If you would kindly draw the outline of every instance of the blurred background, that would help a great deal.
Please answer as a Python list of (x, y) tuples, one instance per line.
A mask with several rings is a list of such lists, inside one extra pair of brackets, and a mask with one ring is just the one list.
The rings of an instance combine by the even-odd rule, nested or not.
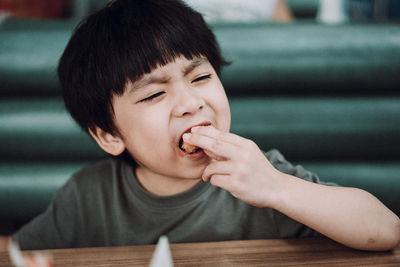
[[(209, 22), (223, 21), (224, 22), (248, 22), (273, 21), (278, 22), (301, 19), (316, 19), (323, 22), (349, 22), (372, 21), (379, 22), (398, 21), (400, 14), (400, 3), (396, 0), (251, 0), (247, 1), (229, 0), (183, 0), (191, 6), (205, 15)], [(8, 16), (20, 18), (55, 19), (59, 20), (72, 19), (80, 19), (101, 8), (111, 1), (109, 0), (0, 0), (0, 13), (3, 19)]]
[[(396, 0), (213, 0), (185, 0), (189, 5), (203, 13), (217, 37), (224, 55), (232, 64), (223, 71), (221, 78), (229, 98), (232, 111), (232, 132), (253, 139), (264, 151), (277, 147), (293, 164), (300, 164), (319, 175), (322, 180), (335, 182), (341, 185), (360, 187), (374, 194), (400, 216), (400, 1)], [(81, 19), (110, 2), (105, 0), (0, 0), (0, 234), (10, 234), (46, 208), (54, 192), (79, 168), (106, 156), (88, 136), (80, 130), (65, 111), (56, 74), (58, 61), (74, 29)]]

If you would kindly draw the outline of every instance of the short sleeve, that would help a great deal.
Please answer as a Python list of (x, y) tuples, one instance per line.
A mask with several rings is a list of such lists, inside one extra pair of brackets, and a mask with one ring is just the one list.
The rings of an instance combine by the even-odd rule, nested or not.
[(303, 168), (303, 166), (299, 165), (293, 165), (288, 161), (285, 158), (278, 150), (274, 149), (267, 152), (264, 152), (265, 155), (270, 162), (275, 168), (284, 173), (292, 175), (302, 179), (305, 180), (315, 183), (326, 185), (337, 186), (337, 184), (330, 182), (321, 181), (317, 175)]
[(62, 188), (57, 191), (51, 203), (44, 213), (41, 214), (25, 225), (13, 235), (13, 239), (17, 241), (22, 250), (52, 249), (68, 247), (73, 247), (77, 238), (77, 233), (81, 232), (81, 225), (79, 213), (79, 207), (77, 199), (77, 193), (76, 186), (74, 179), (70, 179)]
[[(274, 149), (264, 153), (265, 155), (272, 165), (281, 172), (295, 176), (301, 179), (320, 184), (332, 186), (336, 185), (335, 183), (325, 182), (320, 181), (319, 177), (315, 174), (311, 172), (306, 170), (300, 165), (295, 166), (288, 162), (284, 157), (278, 150)], [(321, 234), (310, 228), (306, 226), (275, 210), (274, 209), (273, 214), (274, 220), (279, 233), (280, 238), (284, 238), (320, 236)]]

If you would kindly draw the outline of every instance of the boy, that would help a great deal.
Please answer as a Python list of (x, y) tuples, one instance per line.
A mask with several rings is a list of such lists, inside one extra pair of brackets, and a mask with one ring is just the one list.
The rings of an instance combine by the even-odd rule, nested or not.
[(248, 239), (302, 237), (321, 233), (352, 248), (370, 250), (387, 250), (397, 246), (400, 239), (400, 219), (369, 193), (358, 189), (323, 185), (316, 176), (298, 166), (294, 168), (276, 149), (263, 154), (254, 142), (230, 133), (230, 112), (227, 98), (218, 76), (225, 62), (221, 56), (214, 36), (199, 14), (177, 0), (117, 0), (85, 20), (74, 33), (60, 61), (59, 72), (66, 107), (79, 125), (93, 137), (102, 149), (115, 157), (90, 166), (75, 174), (65, 186), (59, 190), (48, 210), (25, 226), (13, 236), (23, 249), (28, 249), (145, 244), (155, 243), (160, 235), (167, 235), (172, 243)]

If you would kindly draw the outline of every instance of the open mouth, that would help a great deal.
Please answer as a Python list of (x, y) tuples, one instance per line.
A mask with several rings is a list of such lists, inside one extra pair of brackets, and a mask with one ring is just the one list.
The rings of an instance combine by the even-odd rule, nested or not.
[(186, 130), (181, 136), (180, 140), (179, 141), (179, 146), (180, 150), (184, 152), (189, 154), (193, 154), (202, 149), (196, 146), (195, 146), (183, 141), (183, 137), (182, 139), (183, 134), (191, 132), (191, 129), (196, 126), (208, 126), (212, 124), (208, 122), (200, 124), (196, 125), (195, 125)]
[(200, 149), (199, 147), (189, 144), (183, 141), (183, 139), (181, 139), (179, 145), (179, 147), (183, 152), (191, 154), (199, 151)]

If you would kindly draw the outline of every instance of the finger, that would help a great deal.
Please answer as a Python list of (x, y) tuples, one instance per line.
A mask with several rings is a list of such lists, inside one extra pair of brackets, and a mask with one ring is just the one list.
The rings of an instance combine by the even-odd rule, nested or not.
[(227, 158), (216, 155), (210, 151), (203, 149), (203, 150), (207, 156), (208, 156), (212, 159), (216, 160), (217, 161), (222, 161), (227, 160)]
[(219, 130), (212, 126), (196, 126), (191, 129), (191, 132), (194, 133), (211, 137), (215, 139), (230, 143), (234, 145), (239, 145), (243, 144), (246, 139), (235, 134), (230, 133)]
[(215, 174), (210, 177), (209, 182), (214, 186), (219, 187), (223, 189), (227, 190), (227, 185), (229, 185), (229, 181), (230, 177), (229, 175), (219, 174)]
[(223, 161), (216, 161), (214, 160), (209, 164), (203, 172), (202, 179), (206, 182), (208, 182), (209, 181), (211, 176), (214, 175), (230, 175), (232, 169), (231, 162)]
[(203, 135), (194, 134), (190, 133), (183, 134), (183, 140), (188, 143), (199, 147), (206, 151), (212, 152), (213, 158), (217, 160), (222, 158), (229, 159), (233, 155), (239, 153), (239, 147), (233, 145), (224, 141)]

